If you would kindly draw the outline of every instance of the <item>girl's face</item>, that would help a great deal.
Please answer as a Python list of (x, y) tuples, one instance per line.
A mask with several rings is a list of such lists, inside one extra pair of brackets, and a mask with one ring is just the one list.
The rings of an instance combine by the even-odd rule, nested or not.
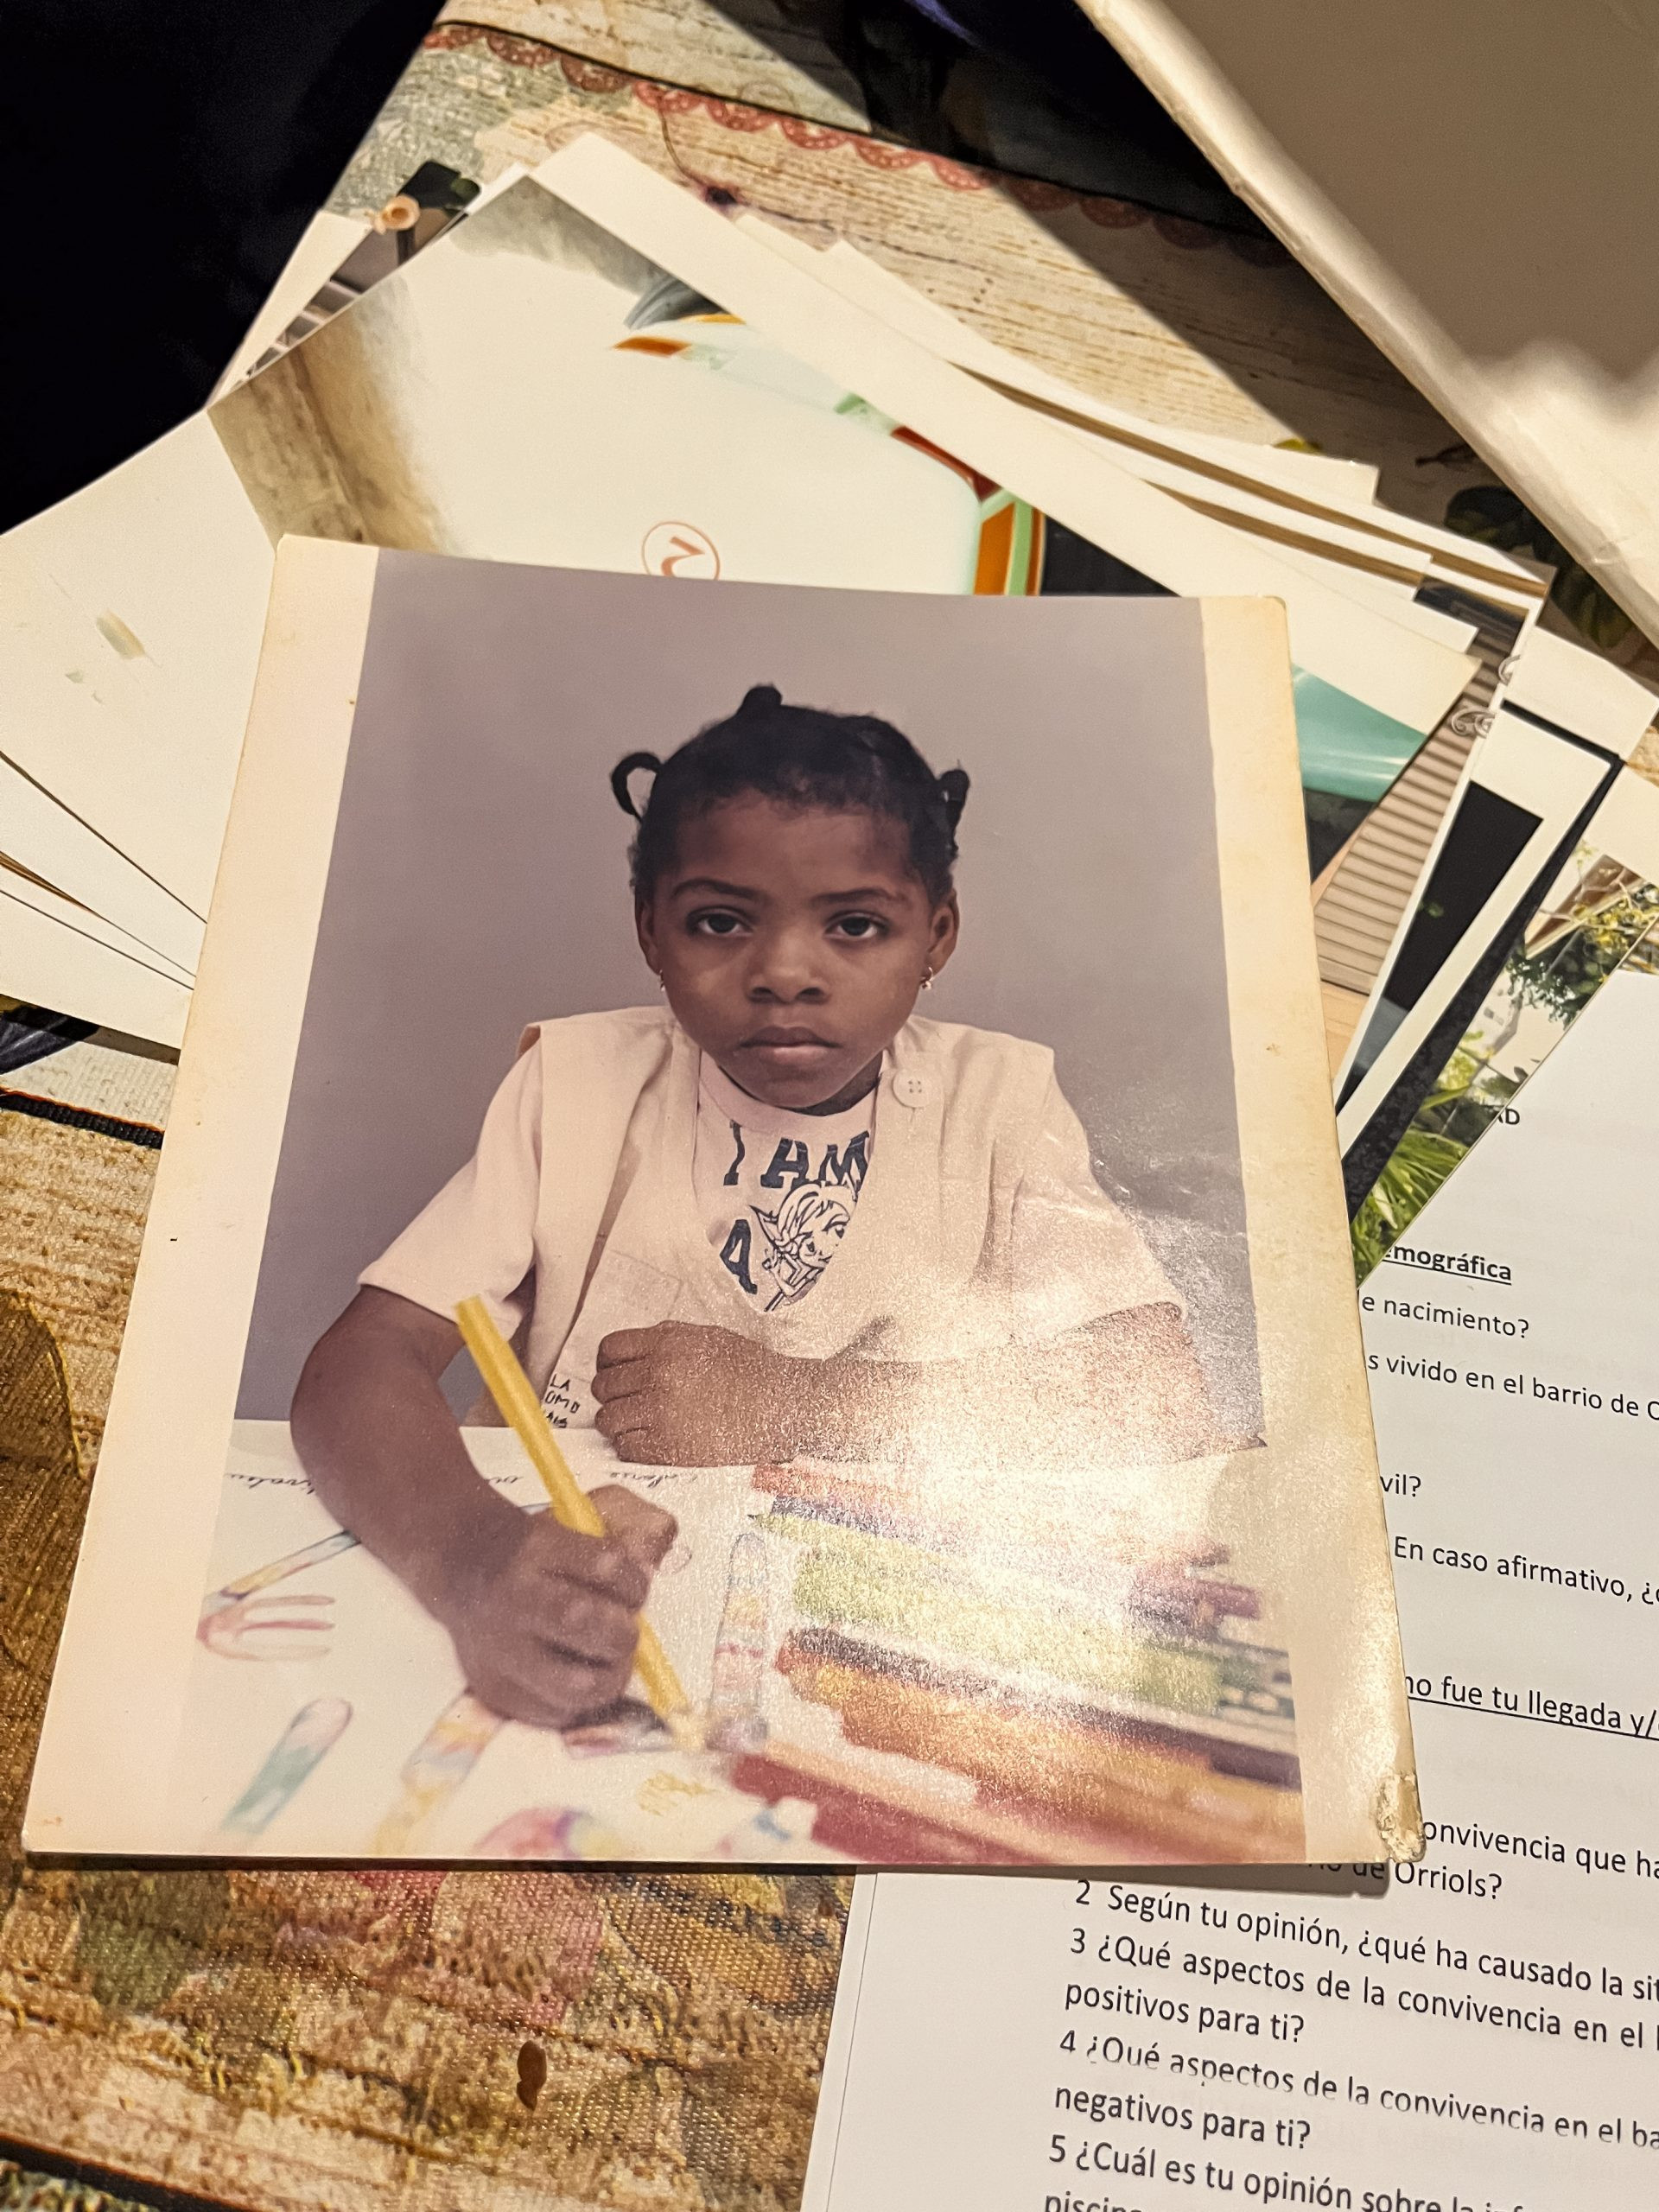
[(683, 1027), (749, 1096), (796, 1111), (860, 1096), (880, 1054), (912, 1012), (926, 971), (940, 971), (956, 945), (959, 918), (954, 894), (935, 906), (912, 869), (904, 827), (871, 810), (795, 807), (747, 795), (696, 813), (682, 823), (674, 860), (635, 911), (639, 943)]

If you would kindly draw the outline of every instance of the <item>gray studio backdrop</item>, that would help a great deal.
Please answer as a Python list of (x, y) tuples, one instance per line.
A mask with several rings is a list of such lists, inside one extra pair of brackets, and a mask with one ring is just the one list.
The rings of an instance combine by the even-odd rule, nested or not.
[[(527, 1020), (649, 1001), (655, 988), (634, 941), (625, 858), (631, 827), (608, 791), (608, 771), (626, 751), (668, 751), (766, 681), (792, 702), (882, 715), (906, 730), (937, 768), (963, 763), (973, 779), (961, 830), (962, 944), (925, 1011), (1046, 1042), (1090, 1140), (1102, 1185), (1131, 1207), (1187, 1300), (1199, 1352), (1228, 1427), (1253, 1433), (1260, 1414), (1226, 1011), (1198, 610), (1177, 600), (957, 599), (623, 576), (386, 553), (380, 561), (359, 698), (241, 1389), (243, 1417), (283, 1419), (309, 1346), (352, 1296), (356, 1275), (462, 1163)], [(454, 1373), (453, 1401), (470, 1402), (471, 1378)]]

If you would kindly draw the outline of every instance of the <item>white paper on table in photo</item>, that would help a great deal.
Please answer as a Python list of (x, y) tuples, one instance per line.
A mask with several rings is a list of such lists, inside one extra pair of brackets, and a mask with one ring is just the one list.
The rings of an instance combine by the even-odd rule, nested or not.
[(1622, 770), (1584, 831), (1583, 844), (1607, 856), (1646, 882), (1659, 885), (1659, 786), (1633, 769)]
[[(1379, 471), (1315, 456), (1150, 424), (1077, 389), (974, 333), (868, 256), (841, 240), (818, 257), (832, 281), (877, 313), (890, 311), (901, 298), (916, 315), (912, 335), (1009, 395), (1078, 417), (1078, 435), (1104, 435), (1119, 445), (1126, 464), (1136, 442), (1149, 440), (1169, 462), (1185, 455), (1249, 478), (1266, 498), (1280, 501), (1286, 520), (1316, 532), (1321, 518), (1358, 531), (1391, 555), (1413, 547), (1430, 555), (1449, 580), (1461, 581), (1517, 608), (1536, 609), (1548, 592), (1547, 577), (1534, 565), (1448, 529), (1380, 506), (1376, 500)], [(1358, 479), (1347, 480), (1332, 473), (1311, 480), (1306, 472), (1311, 464), (1326, 472), (1357, 470)], [(1203, 476), (1189, 470), (1185, 480), (1193, 493), (1203, 497)], [(785, 237), (784, 247), (798, 259), (812, 251)], [(746, 218), (760, 232), (763, 219)]]
[(1542, 629), (1529, 633), (1525, 650), (1517, 656), (1508, 682), (1509, 702), (1628, 760), (1659, 712), (1659, 698), (1643, 683), (1591, 650)]
[(105, 925), (88, 914), (70, 924), (46, 909), (47, 895), (8, 870), (0, 872), (0, 992), (19, 1000), (174, 1048), (181, 1042), (191, 994), (188, 983), (111, 947)]
[[(1533, 622), (1526, 627), (1515, 652), (1504, 666), (1494, 699), (1492, 715), (1510, 702), (1563, 730), (1628, 760), (1652, 721), (1659, 701), (1643, 685), (1590, 650), (1554, 636)], [(1388, 950), (1347, 1045), (1333, 1082), (1338, 1097), (1376, 1009), (1417, 909), (1416, 895), (1405, 901)], [(1419, 878), (1419, 888), (1429, 880), (1470, 783), (1480, 779), (1485, 732), (1474, 743), (1424, 860)]]
[[(448, 1636), (389, 1569), (358, 1546), (270, 1586), (289, 1619), (310, 1617), (313, 1628), (252, 1630), (235, 1656), (198, 1644), (169, 1791), (180, 1834), (205, 1853), (384, 1856), (376, 1835), (401, 1797), (404, 1766), (466, 1686)], [(556, 1732), (505, 1723), (481, 1755), (477, 1767), (404, 1846), (404, 1855), (465, 1859), (509, 1815), (536, 1806), (582, 1814), (617, 1835), (633, 1857), (704, 1857), (759, 1804), (727, 1786), (715, 1762), (669, 1747), (613, 1758), (573, 1756)], [(655, 1579), (649, 1616), (694, 1705), (707, 1701), (710, 1663), (725, 1601), (733, 1541), (752, 1512), (750, 1471), (635, 1469), (616, 1465), (592, 1433), (571, 1432), (562, 1441), (582, 1485), (621, 1483), (674, 1511), (680, 1534)], [(233, 1432), (204, 1595), (339, 1531), (308, 1486), (283, 1422), (236, 1422)], [(352, 1711), (346, 1733), (280, 1810), (257, 1834), (223, 1833), (225, 1815), (300, 1708), (321, 1696), (341, 1700)], [(545, 1495), (515, 1435), (499, 1427), (461, 1431), (474, 1465), (500, 1495), (524, 1510), (540, 1509)], [(638, 1802), (640, 1786), (652, 1772), (672, 1774), (675, 1784)], [(261, 1637), (292, 1646), (293, 1656), (256, 1658)]]
[[(1474, 782), (1537, 817), (1537, 824), (1420, 995), (1382, 1046), (1364, 1076), (1338, 1112), (1338, 1140), (1344, 1152), (1357, 1141), (1419, 1048), (1424, 1044), (1482, 956), (1494, 942), (1609, 769), (1602, 757), (1501, 709), (1484, 742)], [(1366, 1012), (1370, 1021), (1392, 971), (1393, 954)], [(1446, 817), (1449, 826), (1458, 817), (1455, 805)]]
[(32, 873), (188, 976), (193, 975), (204, 928), (201, 919), (10, 762), (0, 755), (0, 856)]
[(1348, 597), (1389, 618), (1406, 620), (1415, 632), (1463, 651), (1469, 649), (1475, 633), (1472, 626), (1416, 604), (1413, 595), (1418, 586), (1410, 581), (1333, 562), (1325, 554), (1279, 542), (1274, 546), (1275, 558), (1325, 583)]
[(1262, 543), (1193, 512), (1067, 431), (995, 393), (746, 233), (712, 208), (605, 141), (588, 136), (575, 140), (533, 173), (537, 181), (614, 234), (866, 401), (1173, 591), (1187, 595), (1278, 596), (1287, 607), (1293, 658), (1299, 666), (1413, 729), (1427, 734), (1462, 690), (1472, 663), (1277, 562)]
[[(1359, 531), (1376, 543), (1392, 542), (1399, 552), (1410, 546), (1443, 559), (1455, 574), (1529, 604), (1541, 603), (1548, 588), (1534, 566), (1458, 533), (1376, 505), (1377, 471), (1360, 464), (1152, 424), (1076, 388), (974, 332), (892, 271), (843, 239), (820, 253), (756, 215), (739, 221), (801, 266), (820, 275), (850, 299), (893, 320), (908, 335), (1007, 392), (1084, 417), (1104, 435), (1120, 436), (1122, 466), (1130, 467), (1137, 442), (1148, 442), (1166, 465), (1186, 457), (1250, 480), (1255, 488), (1313, 531), (1322, 520)], [(1182, 479), (1195, 495), (1205, 496), (1205, 477), (1189, 469)]]
[[(7, 753), (24, 772), (198, 917), (207, 915), (257, 665), (272, 568), (273, 550), (207, 416), (199, 414), (72, 498), (0, 537), (0, 717)], [(99, 887), (87, 873), (59, 881), (61, 891), (99, 912)], [(142, 933), (126, 912), (113, 918)]]

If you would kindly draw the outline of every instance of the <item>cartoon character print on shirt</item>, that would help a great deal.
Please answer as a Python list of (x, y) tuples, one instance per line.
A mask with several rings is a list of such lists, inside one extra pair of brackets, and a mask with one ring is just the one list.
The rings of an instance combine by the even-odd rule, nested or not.
[[(764, 1298), (766, 1313), (796, 1302), (812, 1288), (841, 1244), (868, 1169), (869, 1134), (866, 1129), (842, 1146), (826, 1142), (814, 1166), (811, 1147), (802, 1139), (780, 1138), (760, 1187), (781, 1193), (771, 1209), (755, 1203), (734, 1219), (719, 1255), (728, 1271), (748, 1296)], [(722, 1182), (734, 1186), (747, 1149), (741, 1125), (730, 1122), (734, 1152)]]
[(811, 1287), (842, 1241), (852, 1211), (844, 1201), (807, 1184), (795, 1187), (773, 1212), (753, 1209), (772, 1249), (761, 1261), (762, 1271), (772, 1276), (777, 1287), (766, 1310), (796, 1301)]

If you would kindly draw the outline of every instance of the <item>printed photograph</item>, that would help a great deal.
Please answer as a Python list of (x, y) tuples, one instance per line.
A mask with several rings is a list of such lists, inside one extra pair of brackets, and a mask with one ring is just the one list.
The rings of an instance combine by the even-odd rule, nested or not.
[[(429, 163), (383, 214), (412, 227), (372, 235), (251, 377), (212, 407), (211, 421), (273, 543), (286, 532), (477, 557), (555, 562), (694, 579), (730, 578), (992, 595), (1161, 594), (1161, 585), (865, 401), (526, 177), (467, 214), (467, 181)], [(1301, 671), (1294, 691), (1312, 874), (1325, 868), (1421, 752), (1425, 734)], [(1466, 594), (1424, 588), (1423, 602), (1467, 617)]]
[(1606, 978), (1649, 940), (1659, 918), (1659, 886), (1587, 841), (1580, 844), (1513, 947), (1473, 1021), (1410, 1122), (1354, 1217), (1352, 1231), (1357, 1276), (1361, 1280), (1379, 1262), (1485, 1131), (1507, 1113), (1522, 1086), (1555, 1046)]
[[(1282, 656), (1278, 702), (1241, 700), (1198, 601), (969, 600), (677, 582), (299, 546), (375, 569), (342, 761), (294, 786), (328, 855), (298, 941), (315, 940), (294, 1039), (235, 1096), (281, 1138), (248, 1229), (251, 1296), (194, 1622), (166, 1786), (163, 1848), (224, 1855), (912, 1865), (1300, 1861), (1309, 1847), (1297, 1697), (1311, 1687), (1323, 1748), (1333, 1728), (1406, 1772), (1397, 1670), (1344, 1672), (1395, 1633), (1356, 1332), (1317, 1281), (1345, 1246), (1321, 1059)], [(1244, 890), (1229, 823), (1276, 742), (1288, 881)], [(1303, 941), (1305, 1007), (1290, 1017), (1270, 929), (1246, 925), (1249, 896), (1280, 902)], [(1375, 1788), (1350, 1809), (1324, 1781), (1326, 1832), (1374, 1841)], [(240, 938), (232, 888), (214, 912), (219, 944), (274, 944), (268, 900)], [(268, 814), (245, 789), (238, 819), (269, 855)], [(256, 715), (247, 775), (283, 754)], [(319, 684), (307, 677), (283, 709), (315, 725)], [(1239, 607), (1233, 620), (1281, 640), (1274, 609)]]
[(426, 161), (406, 180), (376, 213), (368, 232), (247, 370), (249, 375), (259, 373), (383, 280), (405, 265), (423, 247), (434, 242), (459, 219), (481, 189), (476, 182), (439, 162)]

